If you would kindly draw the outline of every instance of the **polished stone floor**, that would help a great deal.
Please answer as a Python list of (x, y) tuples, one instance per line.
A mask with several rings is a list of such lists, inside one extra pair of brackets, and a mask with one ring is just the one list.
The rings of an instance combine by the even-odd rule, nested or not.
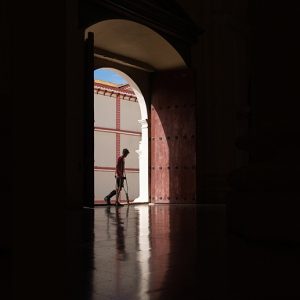
[[(101, 206), (90, 209), (76, 210), (66, 218), (59, 220), (50, 218), (53, 222), (48, 227), (40, 226), (31, 227), (32, 231), (24, 230), (21, 225), (17, 227), (24, 237), (18, 236), (13, 254), (6, 250), (0, 251), (0, 299), (7, 300), (31, 299), (48, 300), (152, 300), (202, 299), (209, 300), (237, 299), (241, 300), (272, 299), (300, 299), (299, 277), (300, 263), (300, 246), (296, 244), (250, 240), (229, 232), (225, 205), (152, 205), (138, 204), (117, 208), (113, 206)], [(62, 230), (63, 224), (67, 224), (66, 231)], [(41, 217), (46, 217), (44, 212)]]
[(248, 241), (243, 238), (228, 234), (226, 226), (226, 210), (224, 205), (156, 205), (152, 206), (139, 204), (117, 208), (113, 206), (105, 206), (97, 207), (92, 211), (94, 226), (91, 234), (92, 238), (87, 238), (84, 246), (85, 256), (84, 294), (82, 298), (91, 300), (102, 299), (134, 300), (175, 299), (273, 299), (277, 297), (284, 299), (300, 299), (298, 286), (299, 276), (291, 276), (293, 271), (299, 274), (299, 247), (288, 245), (273, 245)]
[[(211, 215), (217, 214), (214, 219), (208, 220), (195, 205), (160, 205), (156, 206), (140, 205), (132, 205), (119, 208), (112, 206), (95, 208), (94, 242), (91, 254), (93, 258), (89, 285), (91, 293), (89, 299), (150, 299), (197, 299), (204, 294), (214, 297), (219, 297), (225, 293), (224, 277), (225, 273), (225, 251), (226, 247), (224, 221), (224, 213), (217, 211)], [(216, 218), (223, 226), (210, 226)], [(199, 235), (197, 230), (202, 228), (203, 233)], [(218, 281), (218, 288), (213, 287)]]

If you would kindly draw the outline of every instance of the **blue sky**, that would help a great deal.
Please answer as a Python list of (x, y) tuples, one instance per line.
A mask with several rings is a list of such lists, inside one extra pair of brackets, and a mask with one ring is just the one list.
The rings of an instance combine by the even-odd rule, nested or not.
[(94, 79), (97, 80), (101, 80), (110, 82), (118, 84), (123, 84), (127, 83), (123, 77), (119, 76), (119, 75), (111, 70), (105, 69), (98, 69), (94, 71)]

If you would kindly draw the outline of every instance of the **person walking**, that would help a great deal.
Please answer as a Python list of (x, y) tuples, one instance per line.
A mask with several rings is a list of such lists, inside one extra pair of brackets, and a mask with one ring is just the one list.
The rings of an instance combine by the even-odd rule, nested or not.
[(116, 199), (115, 204), (117, 206), (124, 206), (119, 200), (120, 193), (123, 187), (125, 176), (124, 178), (125, 164), (125, 159), (128, 155), (129, 154), (129, 150), (125, 148), (124, 148), (122, 152), (122, 155), (118, 158), (115, 171), (116, 184), (116, 188), (110, 192), (107, 196), (103, 197), (107, 205), (111, 205), (111, 200), (110, 202), (112, 196), (116, 195)]

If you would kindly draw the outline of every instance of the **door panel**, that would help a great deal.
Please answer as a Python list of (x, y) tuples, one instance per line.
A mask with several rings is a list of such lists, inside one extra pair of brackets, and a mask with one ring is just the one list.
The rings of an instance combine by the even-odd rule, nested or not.
[(84, 194), (83, 205), (87, 207), (94, 207), (94, 38), (93, 33), (89, 32), (86, 40), (85, 41), (85, 80), (84, 115)]
[(151, 202), (156, 203), (196, 203), (196, 146), (195, 95), (195, 91), (193, 83), (193, 72), (188, 69), (184, 70), (170, 71), (156, 73), (153, 80), (153, 88), (151, 112)]

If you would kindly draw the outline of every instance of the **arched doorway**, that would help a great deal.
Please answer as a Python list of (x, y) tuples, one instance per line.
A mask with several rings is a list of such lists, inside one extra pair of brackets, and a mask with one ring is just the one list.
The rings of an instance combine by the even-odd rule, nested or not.
[[(196, 203), (196, 150), (195, 133), (196, 129), (195, 118), (195, 96), (193, 82), (193, 72), (189, 70), (183, 58), (169, 42), (151, 28), (135, 22), (122, 19), (116, 19), (103, 21), (86, 28), (86, 37), (93, 35), (94, 44), (93, 49), (93, 64), (103, 67), (107, 67), (116, 69), (128, 78), (136, 92), (141, 103), (142, 116), (141, 123), (146, 138), (148, 111), (151, 122), (149, 141), (151, 141), (149, 170), (150, 179), (150, 198), (152, 203)], [(147, 153), (144, 142), (139, 150), (141, 154), (141, 161), (145, 161)], [(146, 194), (139, 198), (135, 201), (143, 201)], [(140, 172), (147, 177), (148, 172)], [(144, 168), (148, 168), (145, 163)]]
[(115, 83), (107, 81), (95, 80), (94, 93), (94, 109), (95, 133), (94, 138), (95, 150), (94, 154), (95, 158), (95, 204), (105, 203), (102, 199), (113, 185), (112, 180), (114, 172), (115, 161), (119, 156), (123, 147), (128, 148), (131, 152), (128, 164), (126, 161), (126, 173), (130, 188), (129, 191), (129, 199), (135, 203), (147, 203), (149, 198), (148, 183), (148, 114), (145, 100), (139, 88), (136, 84), (128, 75), (121, 71), (114, 68), (101, 68), (100, 70), (105, 72), (106, 76), (110, 75), (115, 77), (119, 75), (119, 80), (115, 80)]

